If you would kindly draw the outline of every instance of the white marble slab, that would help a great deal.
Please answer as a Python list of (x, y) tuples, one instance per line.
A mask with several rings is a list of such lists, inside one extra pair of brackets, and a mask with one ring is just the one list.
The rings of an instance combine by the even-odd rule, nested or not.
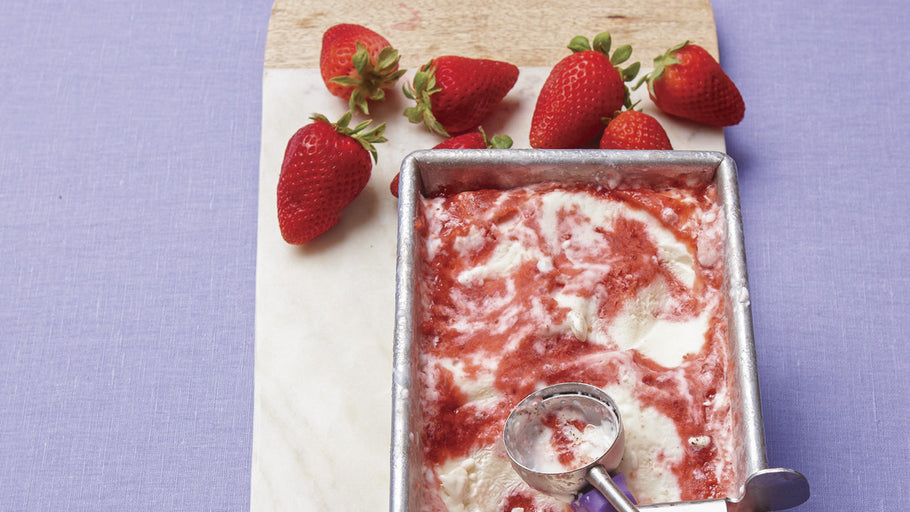
[[(256, 291), (255, 387), (251, 495), (252, 511), (379, 511), (388, 509), (392, 348), (397, 222), (397, 201), (388, 190), (403, 157), (414, 150), (432, 147), (442, 139), (409, 122), (400, 114), (407, 105), (399, 90), (385, 104), (373, 107), (373, 120), (386, 123), (389, 142), (378, 145), (379, 159), (366, 190), (344, 211), (342, 221), (329, 232), (303, 247), (290, 246), (281, 239), (276, 216), (276, 186), (287, 139), (317, 111), (334, 121), (346, 111), (347, 103), (327, 93), (316, 69), (267, 69), (264, 75)], [(550, 68), (522, 68), (519, 80), (496, 115), (483, 126), (488, 135), (506, 133), (514, 139), (514, 148), (528, 148), (529, 127), (536, 96)], [(643, 110), (661, 119), (675, 149), (724, 150), (723, 130), (667, 118), (654, 108), (642, 87), (632, 98), (642, 100)]]

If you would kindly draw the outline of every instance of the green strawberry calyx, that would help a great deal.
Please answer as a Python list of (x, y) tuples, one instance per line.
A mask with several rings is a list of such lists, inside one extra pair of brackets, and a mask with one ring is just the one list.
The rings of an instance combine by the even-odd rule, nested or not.
[(491, 138), (488, 137), (482, 127), (478, 127), (478, 130), (482, 136), (485, 144), (488, 149), (508, 149), (512, 147), (513, 141), (508, 135), (496, 135)]
[[(619, 66), (630, 59), (632, 53), (632, 49), (631, 45), (624, 45), (620, 46), (611, 54), (612, 39), (609, 32), (602, 32), (594, 37), (593, 42), (583, 36), (577, 36), (572, 39), (567, 47), (574, 53), (586, 51), (595, 51), (606, 56), (621, 75), (623, 82), (630, 82), (637, 76), (641, 66), (640, 62), (636, 61), (623, 68)], [(624, 86), (625, 92), (624, 105), (628, 108), (631, 104), (631, 96), (629, 86)]]
[(450, 137), (449, 133), (438, 121), (432, 113), (432, 104), (431, 95), (442, 90), (436, 83), (436, 66), (434, 62), (430, 61), (422, 67), (415, 75), (412, 84), (404, 84), (403, 89), (404, 94), (408, 99), (416, 101), (416, 105), (408, 107), (404, 110), (404, 115), (412, 123), (418, 124), (422, 123), (432, 132), (446, 137)]
[(374, 61), (365, 46), (358, 42), (352, 59), (357, 76), (344, 75), (332, 78), (330, 81), (346, 87), (352, 88), (349, 104), (350, 110), (359, 110), (365, 114), (369, 114), (368, 101), (383, 101), (385, 97), (385, 89), (391, 88), (407, 70), (398, 69), (399, 61), (399, 55), (397, 50), (390, 46), (382, 48)]
[(632, 89), (636, 90), (644, 83), (648, 83), (648, 90), (652, 97), (656, 96), (654, 92), (653, 84), (662, 77), (667, 67), (681, 63), (674, 54), (678, 51), (691, 43), (687, 40), (682, 43), (668, 49), (664, 54), (657, 57), (653, 60), (654, 66), (651, 72), (644, 75), (636, 84)]
[(382, 143), (388, 140), (383, 136), (386, 127), (384, 122), (371, 128), (367, 129), (372, 121), (368, 119), (360, 123), (353, 127), (349, 127), (352, 119), (352, 112), (350, 111), (344, 113), (339, 120), (333, 123), (322, 114), (314, 114), (310, 117), (313, 121), (324, 122), (330, 124), (336, 132), (354, 139), (367, 151), (371, 154), (374, 162), (378, 162), (378, 156), (374, 144)]

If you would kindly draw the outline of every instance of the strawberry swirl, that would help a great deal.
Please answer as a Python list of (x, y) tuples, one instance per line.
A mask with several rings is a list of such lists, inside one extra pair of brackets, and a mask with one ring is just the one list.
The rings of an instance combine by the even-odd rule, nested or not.
[(524, 397), (545, 385), (578, 380), (602, 388), (616, 400), (626, 426), (626, 451), (620, 470), (627, 475), (630, 488), (641, 504), (731, 496), (735, 479), (726, 323), (724, 314), (722, 249), (724, 228), (713, 183), (667, 189), (612, 190), (588, 185), (540, 184), (506, 191), (480, 190), (421, 200), (416, 229), (421, 242), (418, 287), (418, 387), (422, 419), (418, 430), (423, 462), (419, 492), (424, 510), (486, 510), (565, 511), (569, 506), (530, 489), (512, 470), (499, 438), (508, 412)]

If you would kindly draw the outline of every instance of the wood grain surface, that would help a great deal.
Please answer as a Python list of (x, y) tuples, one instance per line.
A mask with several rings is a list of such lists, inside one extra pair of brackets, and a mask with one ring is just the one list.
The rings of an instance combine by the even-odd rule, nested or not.
[(431, 0), (385, 1), (332, 0), (328, 2), (307, 0), (276, 0), (273, 6), (267, 38), (265, 68), (317, 68), (323, 31), (336, 23), (358, 23), (379, 32), (401, 53), (401, 66), (408, 68), (418, 67), (435, 57), (448, 54), (508, 61), (518, 66), (551, 66), (570, 52), (565, 48), (573, 36), (582, 35), (590, 38), (603, 31), (611, 32), (615, 46), (630, 43), (633, 47), (632, 61), (639, 60), (645, 68), (650, 67), (653, 59), (675, 44), (688, 40), (703, 46), (717, 58), (718, 52), (713, 13), (709, 0), (679, 0), (559, 2), (538, 0), (462, 0), (458, 2)]

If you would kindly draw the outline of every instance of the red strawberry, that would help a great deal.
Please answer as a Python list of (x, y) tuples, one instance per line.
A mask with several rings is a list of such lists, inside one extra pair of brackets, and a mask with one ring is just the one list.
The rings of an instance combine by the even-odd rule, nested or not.
[(400, 174), (401, 173), (397, 173), (390, 184), (390, 191), (393, 196), (397, 198), (399, 196)]
[(602, 149), (672, 150), (673, 149), (666, 132), (657, 119), (652, 116), (636, 110), (625, 110), (616, 115), (608, 124), (598, 146)]
[(602, 119), (610, 117), (624, 106), (630, 106), (628, 87), (623, 83), (634, 78), (640, 67), (638, 61), (623, 69), (616, 68), (631, 56), (631, 47), (627, 45), (617, 48), (611, 58), (609, 53), (611, 42), (610, 33), (601, 33), (594, 38), (593, 47), (585, 37), (579, 36), (573, 39), (568, 47), (574, 52), (557, 63), (551, 71), (540, 92), (532, 118), (529, 140), (533, 148), (581, 148), (600, 134), (604, 127)]
[(669, 50), (663, 55), (654, 59), (654, 70), (642, 80), (648, 82), (650, 96), (655, 105), (665, 112), (680, 117), (712, 126), (731, 126), (739, 123), (744, 117), (745, 107), (743, 99), (736, 85), (722, 69), (718, 62), (704, 49), (687, 41)]
[[(513, 142), (509, 136), (505, 135), (498, 135), (489, 140), (481, 127), (475, 132), (471, 132), (456, 136), (445, 140), (433, 147), (433, 149), (507, 149), (511, 147)], [(398, 197), (399, 185), (399, 174), (396, 174), (390, 185), (390, 190), (393, 196)]]
[(405, 70), (398, 70), (399, 57), (398, 53), (383, 36), (365, 27), (354, 24), (339, 24), (330, 28), (324, 33), (320, 58), (320, 69), (322, 78), (330, 93), (349, 101), (350, 109), (368, 113), (368, 101), (381, 101), (385, 99), (385, 89), (391, 89)]
[(289, 140), (282, 165), (277, 190), (277, 206), (279, 226), (283, 237), (289, 244), (303, 244), (326, 232), (339, 221), (341, 210), (357, 197), (369, 180), (372, 168), (371, 155), (374, 161), (377, 155), (373, 144), (387, 141), (382, 135), (385, 128), (384, 124), (365, 130), (371, 121), (365, 121), (352, 128), (348, 126), (352, 116), (348, 111), (334, 124), (320, 114), (312, 115), (313, 122), (299, 129)]
[(447, 137), (473, 130), (485, 121), (515, 84), (520, 71), (515, 65), (501, 61), (453, 56), (443, 56), (430, 60), (414, 77), (413, 84), (404, 85), (404, 94), (410, 99), (416, 101), (416, 106), (405, 108), (404, 115), (413, 123), (423, 123), (431, 131)]
[(489, 139), (482, 128), (478, 128), (478, 131), (467, 133), (447, 139), (434, 146), (433, 149), (507, 149), (511, 147), (513, 142), (509, 136), (505, 135), (498, 135)]

